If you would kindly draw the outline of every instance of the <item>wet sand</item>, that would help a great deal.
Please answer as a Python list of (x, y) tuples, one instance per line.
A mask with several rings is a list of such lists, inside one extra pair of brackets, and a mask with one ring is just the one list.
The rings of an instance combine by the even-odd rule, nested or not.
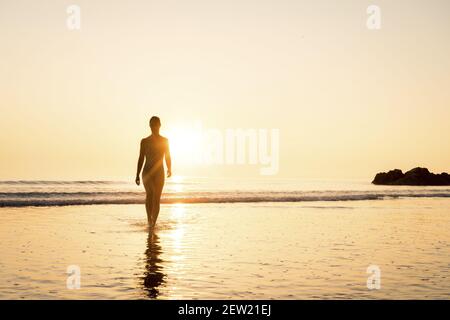
[[(267, 299), (415, 299), (450, 299), (450, 199), (433, 199), (427, 198), (371, 201), (293, 203), (213, 204), (163, 205), (154, 235), (149, 237), (146, 227), (145, 211), (143, 205), (104, 205), (30, 208), (0, 208), (0, 299)], [(370, 265), (378, 265), (381, 271), (381, 290), (369, 290), (366, 285), (367, 277), (366, 269)], [(66, 282), (68, 275), (66, 271), (69, 265), (78, 265), (81, 270), (81, 289), (67, 289)]]

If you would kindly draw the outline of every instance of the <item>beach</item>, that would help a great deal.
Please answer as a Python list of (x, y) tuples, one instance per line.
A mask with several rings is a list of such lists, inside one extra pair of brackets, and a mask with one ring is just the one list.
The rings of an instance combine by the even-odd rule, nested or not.
[[(120, 205), (49, 206), (35, 207), (0, 207), (0, 299), (449, 299), (450, 293), (450, 198), (417, 198), (345, 201), (163, 204), (154, 235), (148, 236), (144, 206), (140, 204)], [(380, 290), (369, 290), (367, 286), (367, 268), (372, 265), (379, 266), (381, 285)], [(80, 289), (67, 288), (67, 268), (74, 265), (80, 268)]]
[[(230, 305), (247, 305), (246, 300), (361, 300), (435, 299), (450, 300), (450, 40), (450, 0), (418, 1), (273, 1), (179, 1), (0, 1), (0, 85), (0, 113), (0, 300), (151, 300), (151, 316), (157, 304), (166, 305), (161, 311), (169, 316), (181, 306), (180, 317), (204, 317), (186, 312), (192, 299), (234, 300)], [(274, 317), (290, 310), (265, 302), (256, 307), (273, 306)], [(294, 311), (302, 311), (303, 304), (288, 303)], [(335, 316), (335, 308), (322, 308)], [(249, 308), (235, 313), (250, 315)], [(263, 316), (259, 309), (253, 316)]]

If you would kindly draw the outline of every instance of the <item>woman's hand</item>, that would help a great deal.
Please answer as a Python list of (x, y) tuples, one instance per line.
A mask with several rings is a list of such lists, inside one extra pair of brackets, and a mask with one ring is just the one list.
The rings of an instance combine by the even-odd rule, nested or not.
[(136, 185), (140, 186), (138, 185), (140, 185), (140, 179), (139, 175), (137, 176), (136, 177), (135, 181)]
[(167, 173), (167, 178), (169, 178), (173, 175), (172, 174), (171, 170), (168, 170)]

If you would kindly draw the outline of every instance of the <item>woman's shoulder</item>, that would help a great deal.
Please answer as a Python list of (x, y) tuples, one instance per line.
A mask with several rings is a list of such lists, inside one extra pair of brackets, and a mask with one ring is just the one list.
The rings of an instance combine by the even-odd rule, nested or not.
[(143, 145), (147, 143), (148, 143), (150, 137), (144, 137), (146, 138), (142, 138), (141, 141), (141, 145)]
[(161, 136), (159, 137), (163, 140), (161, 141), (168, 142), (168, 138), (164, 137), (165, 136)]
[(143, 138), (141, 141), (141, 145), (145, 145), (151, 143), (158, 143), (162, 142), (164, 143), (168, 143), (168, 138), (161, 136), (155, 137), (150, 136)]

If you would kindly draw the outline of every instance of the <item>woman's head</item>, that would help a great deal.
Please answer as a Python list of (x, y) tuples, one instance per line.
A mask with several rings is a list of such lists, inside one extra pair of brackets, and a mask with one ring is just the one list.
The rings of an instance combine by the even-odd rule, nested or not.
[(153, 116), (152, 118), (151, 116), (150, 122), (149, 122), (152, 133), (159, 133), (159, 130), (161, 126), (161, 122), (159, 117), (155, 116)]

